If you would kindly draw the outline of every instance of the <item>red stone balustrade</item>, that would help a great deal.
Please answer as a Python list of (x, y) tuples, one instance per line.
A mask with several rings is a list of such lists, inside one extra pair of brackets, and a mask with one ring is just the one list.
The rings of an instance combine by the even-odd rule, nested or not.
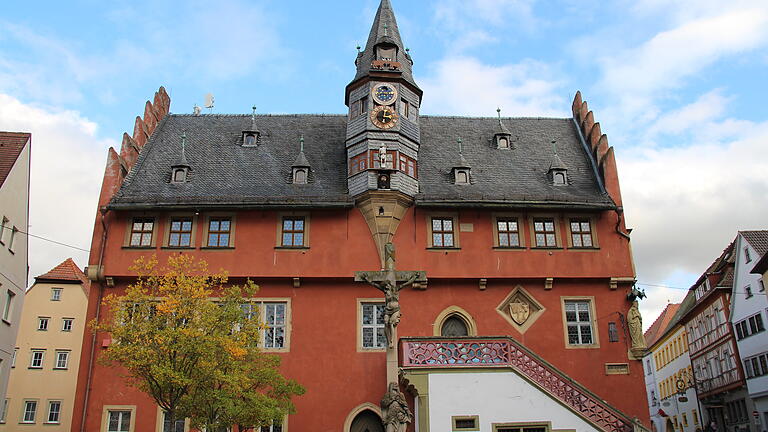
[(513, 369), (554, 397), (580, 414), (594, 425), (605, 431), (616, 432), (631, 432), (635, 429), (632, 420), (615, 409), (585, 388), (514, 340), (507, 337), (447, 338), (402, 338), (400, 342), (401, 356), (401, 365), (402, 369), (507, 367)]

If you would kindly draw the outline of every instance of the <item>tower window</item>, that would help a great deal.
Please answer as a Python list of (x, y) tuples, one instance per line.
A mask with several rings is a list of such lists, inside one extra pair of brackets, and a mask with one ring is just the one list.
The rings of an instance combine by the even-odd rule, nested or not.
[(409, 102), (403, 99), (401, 103), (401, 107), (402, 117), (407, 119), (409, 116), (410, 106)]
[(391, 61), (395, 60), (396, 56), (396, 47), (378, 47), (378, 60)]
[(367, 102), (368, 98), (366, 97), (364, 97), (360, 99), (359, 104), (359, 115), (363, 115), (363, 114), (367, 113)]

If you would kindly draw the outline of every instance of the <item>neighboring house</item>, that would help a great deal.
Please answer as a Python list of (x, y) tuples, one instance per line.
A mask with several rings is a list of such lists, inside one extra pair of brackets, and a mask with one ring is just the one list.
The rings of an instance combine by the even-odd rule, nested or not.
[(35, 283), (26, 293), (15, 356), (0, 426), (0, 431), (15, 431), (19, 430), (32, 431), (69, 431), (71, 426), (83, 335), (86, 324), (89, 282), (83, 273), (70, 258), (46, 273), (35, 278)]
[(695, 299), (693, 307), (685, 313), (682, 319), (688, 335), (689, 352), (696, 382), (696, 388), (703, 415), (707, 422), (714, 421), (719, 432), (750, 429), (756, 431), (752, 414), (754, 408), (747, 391), (743, 372), (736, 344), (736, 338), (730, 324), (730, 302), (734, 281), (734, 265), (736, 257), (735, 242), (732, 242), (701, 276), (691, 288)]
[[(105, 295), (122, 293), (135, 277), (130, 268), (136, 258), (154, 255), (161, 261), (180, 252), (207, 261), (211, 269), (225, 268), (234, 281), (249, 278), (259, 284), (259, 311), (266, 324), (262, 349), (280, 356), (282, 373), (306, 386), (307, 393), (295, 399), (297, 412), (263, 431), (382, 431), (380, 403), (390, 382), (400, 388), (415, 417), (410, 431), (479, 430), (485, 432), (630, 431), (648, 424), (641, 358), (645, 348), (633, 287), (635, 276), (613, 149), (578, 92), (569, 118), (507, 118), (489, 106), (489, 118), (420, 116), (422, 93), (413, 76), (413, 59), (403, 44), (389, 0), (381, 1), (366, 47), (357, 55), (353, 81), (339, 92), (349, 110), (341, 115), (271, 115), (169, 114), (170, 100), (162, 87), (136, 121), (132, 137), (125, 133), (120, 153), (110, 148), (87, 270), (92, 282), (88, 319), (107, 316), (99, 300)], [(113, 368), (97, 362), (111, 335), (101, 333), (85, 339), (73, 430), (113, 432), (181, 431), (183, 425), (165, 425), (154, 401), (127, 386)], [(357, 271), (379, 271), (389, 263), (401, 271), (418, 271), (416, 284), (400, 291), (401, 320), (391, 350), (385, 342), (385, 296), (369, 283), (353, 281)]]
[(28, 268), (28, 244), (27, 231), (29, 215), (29, 200), (31, 137), (30, 133), (0, 132), (0, 401), (4, 396), (6, 391), (24, 295), (27, 286)]
[(768, 250), (768, 231), (740, 231), (735, 241), (735, 266), (733, 292), (731, 300), (731, 321), (736, 334), (738, 351), (741, 358), (749, 394), (755, 405), (755, 409), (760, 417), (759, 431), (764, 431), (768, 422), (768, 334), (765, 330), (768, 323), (768, 300), (766, 296), (765, 283), (761, 274), (752, 273), (755, 263), (763, 258)]
[(646, 370), (646, 386), (648, 390), (649, 409), (654, 426), (658, 432), (693, 432), (703, 427), (688, 352), (688, 335), (685, 327), (680, 320), (694, 304), (696, 299), (690, 291), (681, 304), (669, 304), (645, 334), (649, 352), (643, 359)]

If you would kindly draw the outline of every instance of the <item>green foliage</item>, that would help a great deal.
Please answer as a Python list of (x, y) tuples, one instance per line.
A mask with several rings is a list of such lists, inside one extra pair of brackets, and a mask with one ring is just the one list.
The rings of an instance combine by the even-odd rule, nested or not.
[(151, 396), (173, 418), (190, 417), (194, 428), (205, 426), (209, 431), (234, 424), (252, 426), (266, 425), (294, 411), (291, 396), (304, 394), (304, 390), (299, 384), (282, 376), (279, 372), (280, 357), (260, 352), (258, 342), (263, 326), (256, 317), (242, 311), (258, 307), (249, 300), (259, 288), (250, 281), (241, 286), (229, 285), (226, 273), (210, 274), (206, 262), (184, 255), (169, 258), (166, 266), (159, 266), (156, 258), (137, 260), (132, 268), (138, 275), (136, 282), (129, 286), (122, 296), (108, 295), (103, 302), (112, 313), (100, 323), (92, 323), (93, 330), (111, 333), (113, 342), (100, 357), (102, 364), (122, 366), (128, 383)]

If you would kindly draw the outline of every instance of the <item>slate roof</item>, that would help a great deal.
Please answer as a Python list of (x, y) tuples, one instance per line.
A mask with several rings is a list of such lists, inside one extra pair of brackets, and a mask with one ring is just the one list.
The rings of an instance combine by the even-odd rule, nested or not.
[[(412, 58), (405, 52), (405, 47), (402, 41), (396, 19), (391, 5), (390, 0), (382, 0), (378, 9), (365, 47), (356, 60), (357, 70), (353, 82), (368, 75), (371, 70), (371, 62), (376, 59), (376, 54), (374, 50), (374, 46), (382, 42), (387, 42), (396, 45), (398, 49), (396, 61), (401, 63), (402, 78), (415, 87), (418, 88), (412, 73)], [(386, 32), (385, 25), (387, 26)]]
[(46, 273), (35, 278), (37, 282), (46, 281), (81, 283), (86, 283), (87, 279), (85, 275), (70, 257)]
[[(242, 132), (250, 128), (251, 115), (169, 115), (165, 117), (141, 152), (139, 158), (111, 203), (112, 208), (142, 208), (171, 206), (305, 206), (309, 207), (352, 206), (352, 199), (348, 194), (345, 140), (347, 116), (343, 115), (258, 115), (256, 120), (262, 136), (258, 147), (241, 147)], [(510, 130), (516, 149), (499, 151), (492, 139), (498, 127), (498, 118), (440, 117), (422, 116), (420, 120), (421, 140), (419, 155), (419, 176), (420, 192), (416, 197), (416, 205), (470, 205), (475, 204), (570, 206), (596, 208), (613, 208), (614, 204), (600, 185), (591, 159), (571, 119), (514, 118), (504, 120)], [(553, 186), (547, 174), (553, 155), (551, 140), (557, 140), (559, 154), (568, 170), (569, 186)], [(307, 185), (294, 185), (291, 181), (291, 167), (299, 157), (299, 138), (303, 134), (305, 139), (304, 152), (311, 169)], [(190, 165), (189, 183), (170, 184), (171, 168), (180, 158), (182, 134), (186, 134), (186, 159)], [(472, 185), (453, 185), (453, 165), (461, 159), (456, 142), (459, 137), (463, 140), (463, 156), (472, 170)]]
[[(564, 205), (609, 208), (613, 208), (614, 204), (599, 183), (593, 163), (582, 142), (574, 122), (570, 119), (544, 118), (513, 118), (504, 120), (510, 131), (515, 149), (498, 150), (493, 139), (498, 127), (498, 118), (456, 117), (442, 117), (422, 116), (420, 120), (421, 132), (421, 145), (419, 153), (419, 175), (420, 193), (417, 197), (417, 204), (432, 205), (451, 203), (469, 204), (474, 203), (513, 205)], [(458, 149), (455, 144), (457, 137), (463, 140), (463, 156), (472, 168), (472, 185), (454, 185), (452, 181), (451, 163), (445, 163), (459, 160)], [(554, 186), (547, 175), (553, 158), (552, 139), (558, 142), (558, 155), (563, 159), (568, 170), (569, 186)]]
[(6, 132), (0, 131), (0, 186), (2, 186), (26, 144), (31, 139), (31, 134), (18, 132)]
[(768, 252), (768, 230), (754, 230), (752, 231), (740, 231), (740, 233), (745, 239), (755, 250), (759, 254), (760, 258)]
[(682, 304), (671, 304), (670, 302), (644, 334), (644, 337), (646, 342), (646, 346), (651, 347), (664, 335), (672, 319)]

